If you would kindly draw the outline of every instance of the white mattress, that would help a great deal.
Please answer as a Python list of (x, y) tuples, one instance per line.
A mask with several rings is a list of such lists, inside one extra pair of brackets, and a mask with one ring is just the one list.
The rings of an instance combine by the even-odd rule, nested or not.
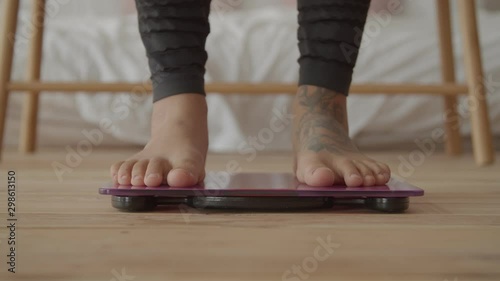
[[(149, 78), (144, 49), (138, 33), (135, 14), (109, 17), (91, 16), (82, 12), (77, 16), (64, 16), (66, 12), (78, 10), (69, 6), (81, 1), (63, 1), (57, 13), (48, 18), (44, 46), (43, 79), (54, 81), (117, 81), (142, 82)], [(298, 77), (296, 29), (296, 11), (292, 8), (274, 6), (264, 9), (235, 9), (211, 14), (211, 32), (207, 44), (209, 55), (206, 78), (210, 82), (296, 82)], [(39, 123), (39, 145), (74, 145), (85, 138), (84, 130), (100, 130), (104, 138), (98, 145), (145, 144), (148, 139), (151, 108), (151, 96), (132, 99), (128, 93), (72, 94), (55, 93), (42, 95)], [(440, 78), (439, 57), (432, 10), (421, 2), (432, 4), (433, 1), (419, 1), (421, 6), (406, 9), (403, 15), (392, 17), (387, 25), (372, 17), (368, 22), (375, 27), (373, 36), (366, 37), (354, 76), (354, 83), (373, 82), (438, 82)], [(360, 145), (377, 145), (410, 142), (430, 135), (431, 131), (443, 125), (442, 101), (439, 97), (421, 96), (364, 96), (352, 94), (348, 101), (351, 134)], [(283, 111), (292, 102), (289, 95), (273, 95), (258, 97), (235, 94), (229, 97), (211, 93), (207, 98), (209, 105), (210, 150), (218, 152), (235, 151), (244, 146), (248, 137), (257, 136), (265, 128), (269, 127), (269, 121), (276, 110)], [(488, 93), (493, 130), (496, 136), (500, 135), (500, 36), (498, 30), (500, 19), (499, 15), (481, 11), (480, 17), (481, 38)], [(12, 95), (9, 106), (6, 145), (16, 145), (18, 140), (21, 95)], [(289, 126), (284, 131), (274, 132), (272, 141), (265, 146), (265, 150), (287, 150), (291, 148)], [(26, 40), (21, 40), (17, 46), (13, 79), (23, 79), (26, 60)], [(464, 74), (459, 35), (455, 31), (457, 78), (463, 82)], [(465, 136), (470, 133), (468, 114), (462, 110), (463, 119), (462, 131)], [(98, 129), (101, 120), (112, 120), (113, 131)], [(25, 37), (27, 29), (20, 27), (19, 35)], [(26, 23), (26, 13), (20, 17)], [(407, 13), (419, 9), (417, 14)]]

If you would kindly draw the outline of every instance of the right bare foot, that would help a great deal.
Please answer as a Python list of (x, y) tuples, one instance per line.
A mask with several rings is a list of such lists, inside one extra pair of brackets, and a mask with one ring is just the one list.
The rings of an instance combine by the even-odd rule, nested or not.
[(205, 163), (208, 146), (207, 107), (205, 97), (199, 94), (180, 94), (157, 101), (153, 106), (151, 139), (142, 151), (126, 160), (115, 163), (111, 168), (111, 175), (114, 183), (122, 185), (147, 186), (153, 187), (165, 184), (177, 187), (187, 187), (202, 182), (205, 176)]

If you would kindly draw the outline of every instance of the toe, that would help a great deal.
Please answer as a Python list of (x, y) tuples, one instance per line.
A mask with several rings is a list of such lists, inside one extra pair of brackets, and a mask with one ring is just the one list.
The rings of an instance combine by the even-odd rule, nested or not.
[(335, 181), (335, 176), (332, 170), (324, 165), (323, 163), (312, 163), (305, 167), (304, 174), (304, 181), (306, 185), (313, 186), (332, 186)]
[(195, 185), (201, 181), (200, 177), (202, 175), (201, 171), (204, 164), (199, 161), (194, 161), (190, 159), (183, 159), (185, 160), (178, 161), (174, 164), (172, 170), (168, 174), (167, 181), (170, 186), (183, 187), (187, 187)]
[(114, 184), (118, 184), (118, 175), (119, 169), (124, 162), (125, 161), (121, 161), (113, 164), (110, 169), (110, 174)]
[(149, 162), (150, 161), (146, 159), (138, 161), (134, 164), (131, 175), (131, 184), (135, 186), (141, 186), (145, 185), (144, 179), (147, 168)]
[(377, 161), (377, 165), (381, 168), (385, 183), (386, 183), (390, 180), (391, 176), (391, 172), (390, 167), (386, 164), (378, 162)]
[(173, 169), (169, 172), (167, 177), (167, 181), (170, 186), (181, 187), (187, 187), (195, 185), (197, 182), (197, 177), (188, 170), (189, 169), (183, 168), (177, 168)]
[(361, 186), (364, 182), (360, 172), (356, 166), (351, 160), (346, 159), (339, 161), (336, 165), (338, 171), (339, 169), (339, 174), (343, 174), (345, 184), (350, 187), (354, 187)]
[(387, 181), (386, 177), (382, 168), (378, 164), (377, 162), (369, 160), (365, 161), (362, 162), (371, 170), (373, 175), (375, 178), (375, 184), (378, 185), (383, 185), (388, 182)]
[(167, 160), (162, 158), (152, 158), (149, 162), (146, 169), (144, 181), (145, 185), (151, 187), (155, 187), (161, 185), (164, 181), (165, 176), (168, 172), (170, 170), (170, 166)]
[(364, 162), (360, 161), (356, 161), (355, 164), (358, 169), (360, 172), (363, 179), (363, 186), (367, 187), (370, 186), (374, 186), (376, 182), (376, 179), (372, 171)]
[(135, 160), (130, 160), (123, 162), (118, 171), (118, 183), (122, 185), (130, 185), (131, 183), (131, 174), (133, 167), (137, 161)]
[(297, 165), (296, 176), (299, 181), (306, 184), (310, 186), (332, 186), (335, 182), (335, 173), (317, 157), (311, 156), (303, 156), (298, 158)]
[(329, 168), (325, 166), (321, 166), (323, 167), (317, 167), (310, 171), (312, 172), (306, 173), (306, 175), (305, 180), (307, 185), (314, 186), (331, 186), (334, 184), (335, 180), (335, 175), (333, 171)]

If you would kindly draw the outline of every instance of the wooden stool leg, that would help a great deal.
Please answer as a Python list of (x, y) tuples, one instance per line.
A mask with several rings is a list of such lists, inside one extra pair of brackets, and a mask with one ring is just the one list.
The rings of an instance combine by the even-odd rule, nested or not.
[(1, 38), (0, 43), (0, 157), (3, 150), (3, 142), (6, 119), (9, 92), (7, 88), (11, 78), (11, 74), (14, 52), (14, 40), (16, 32), (19, 4), (19, 0), (8, 0), (3, 2), (3, 12), (1, 25), (3, 28), (0, 34)]
[[(30, 46), (27, 70), (27, 81), (39, 81), (41, 73), (42, 52), (43, 42), (43, 37), (45, 14), (45, 0), (32, 0), (33, 10), (31, 20), (33, 24), (32, 36)], [(24, 108), (22, 117), (20, 134), (19, 151), (23, 153), (29, 153), (35, 150), (37, 131), (37, 123), (39, 100), (39, 91), (32, 91), (27, 93), (24, 102)]]
[[(450, 16), (450, 7), (449, 0), (437, 0), (438, 31), (439, 36), (442, 78), (445, 83), (455, 83), (455, 70), (451, 23)], [(445, 108), (445, 119), (446, 141), (446, 151), (448, 155), (460, 155), (462, 152), (462, 141), (460, 131), (460, 127), (459, 116), (457, 112), (457, 96), (444, 96)]]
[(468, 109), (470, 113), (473, 145), (475, 160), (478, 165), (487, 165), (493, 163), (495, 159), (492, 141), (492, 136), (486, 98), (485, 88), (483, 82), (483, 70), (482, 65), (476, 14), (475, 0), (458, 0), (459, 16), (464, 49), (464, 54), (465, 66), (467, 73), (467, 82), (469, 89)]

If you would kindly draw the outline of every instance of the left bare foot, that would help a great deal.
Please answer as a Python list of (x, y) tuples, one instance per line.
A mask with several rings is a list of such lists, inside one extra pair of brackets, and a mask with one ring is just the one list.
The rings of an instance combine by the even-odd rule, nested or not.
[(299, 181), (311, 186), (330, 186), (336, 184), (344, 184), (348, 186), (365, 186), (384, 185), (390, 178), (390, 168), (385, 164), (374, 160), (363, 155), (354, 144), (348, 134), (348, 128), (346, 104), (346, 96), (327, 89), (313, 86), (301, 86), (298, 91), (293, 104), (294, 120), (293, 124), (294, 170)]

